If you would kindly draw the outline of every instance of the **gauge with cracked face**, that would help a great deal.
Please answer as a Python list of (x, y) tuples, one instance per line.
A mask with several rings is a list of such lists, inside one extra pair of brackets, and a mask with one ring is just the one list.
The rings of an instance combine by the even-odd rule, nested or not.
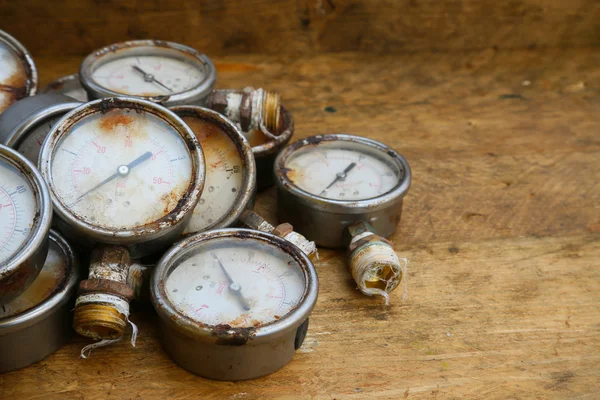
[(81, 81), (91, 99), (119, 95), (123, 95), (152, 98), (166, 105), (193, 104), (201, 103), (211, 91), (216, 79), (216, 74), (214, 66), (209, 58), (193, 49), (180, 44), (161, 41), (142, 40), (118, 43), (98, 50), (88, 56), (83, 62), (80, 71)]
[(0, 30), (0, 114), (10, 105), (24, 97), (34, 95), (37, 89), (37, 71), (32, 59), (26, 49), (14, 38), (5, 32)]

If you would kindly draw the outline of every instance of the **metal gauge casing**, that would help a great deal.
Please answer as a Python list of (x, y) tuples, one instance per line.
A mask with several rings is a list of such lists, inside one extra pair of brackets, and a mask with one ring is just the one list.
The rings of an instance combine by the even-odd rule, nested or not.
[[(387, 145), (367, 138), (343, 134), (332, 134), (315, 136), (300, 140), (290, 145), (279, 154), (275, 162), (275, 175), (278, 191), (278, 219), (291, 223), (298, 231), (322, 247), (341, 247), (345, 245), (343, 235), (345, 228), (353, 222), (364, 221), (372, 225), (376, 232), (386, 238), (394, 232), (401, 216), (403, 198), (410, 187), (411, 173), (409, 165), (401, 155)], [(363, 167), (368, 171), (368, 160), (388, 170), (385, 177), (387, 188), (380, 193), (361, 198), (357, 190), (348, 192), (346, 177), (360, 172)], [(348, 152), (348, 161), (344, 161), (343, 167), (352, 169), (356, 167), (355, 171), (337, 170), (330, 171), (328, 167), (331, 162), (326, 159), (326, 153), (331, 150), (337, 153), (336, 157), (345, 158), (337, 152)], [(315, 156), (313, 161), (300, 168), (315, 169), (312, 176), (307, 176), (308, 172), (290, 167), (290, 162), (302, 155)], [(299, 186), (299, 179), (314, 183), (326, 178), (324, 185), (316, 190), (309, 191)], [(327, 189), (339, 187), (339, 198), (329, 198), (325, 189), (329, 182)], [(362, 179), (361, 184), (376, 187), (379, 183), (366, 181)], [(342, 199), (345, 194), (351, 199)]]
[(256, 190), (256, 167), (251, 147), (239, 129), (230, 121), (216, 111), (196, 106), (178, 106), (170, 109), (189, 125), (199, 141), (204, 153), (206, 168), (205, 188), (195, 209), (192, 218), (184, 231), (184, 235), (196, 233), (214, 229), (225, 228), (234, 224), (244, 210), (253, 206)]
[[(55, 122), (68, 112), (82, 104), (65, 95), (50, 94), (40, 94), (25, 98), (11, 105), (0, 116), (0, 143), (13, 148), (23, 154), (33, 163), (37, 164), (40, 148), (45, 136)], [(29, 137), (35, 133), (40, 137)], [(40, 128), (41, 132), (36, 131)]]
[(75, 73), (75, 74), (68, 75), (57, 79), (48, 84), (46, 87), (41, 90), (41, 93), (52, 93), (65, 95), (81, 102), (88, 102), (88, 96), (80, 81), (79, 74)]
[(27, 288), (38, 274), (42, 267), (48, 251), (48, 234), (52, 219), (52, 204), (48, 188), (39, 172), (32, 163), (15, 151), (7, 147), (0, 145), (0, 225), (1, 229), (0, 234), (0, 302), (6, 302), (17, 296)]
[(0, 373), (23, 368), (43, 359), (57, 350), (68, 341), (72, 334), (71, 323), (71, 311), (73, 307), (73, 298), (79, 277), (79, 267), (76, 256), (68, 243), (55, 231), (50, 231), (49, 236), (50, 242), (48, 254), (43, 268), (40, 274), (27, 290), (10, 302), (3, 304), (0, 311)]
[(31, 96), (36, 93), (38, 84), (38, 76), (36, 68), (32, 58), (27, 50), (15, 38), (0, 29), (0, 114), (11, 104), (27, 96)]
[[(194, 49), (177, 43), (155, 40), (137, 40), (118, 43), (100, 49), (87, 56), (81, 65), (79, 73), (81, 82), (91, 99), (119, 96), (129, 96), (147, 99), (168, 106), (188, 104), (196, 104), (201, 105), (212, 90), (216, 81), (216, 70), (212, 61), (205, 55), (200, 53)], [(183, 73), (184, 78), (177, 82), (168, 82), (167, 79), (175, 79), (173, 70), (159, 80), (163, 64), (172, 63), (177, 73)], [(150, 86), (143, 86), (142, 92), (131, 88), (132, 83), (122, 84), (118, 82), (133, 78), (136, 83), (147, 82)], [(108, 68), (107, 73), (113, 70), (111, 74), (105, 76), (106, 82), (101, 83), (96, 73), (101, 68)], [(182, 82), (191, 74), (192, 69), (202, 74), (195, 77), (194, 84), (190, 85), (191, 77), (187, 85)], [(110, 63), (119, 62), (125, 58), (124, 69), (110, 69)], [(135, 67), (139, 68), (131, 75), (125, 76), (129, 68)], [(149, 68), (140, 60), (145, 57), (152, 64)], [(188, 71), (180, 69), (184, 66), (189, 67)], [(116, 83), (111, 87), (111, 81)], [(131, 62), (126, 61), (131, 58)]]
[[(90, 246), (101, 243), (127, 246), (133, 258), (155, 253), (172, 243), (183, 231), (201, 194), (204, 185), (205, 169), (203, 153), (194, 134), (182, 120), (169, 110), (153, 102), (129, 97), (96, 100), (82, 105), (66, 115), (55, 125), (42, 146), (39, 163), (41, 173), (49, 185), (58, 225), (67, 238)], [(152, 174), (157, 171), (151, 162), (160, 162), (163, 167), (157, 172), (171, 175), (150, 177), (133, 173), (133, 165), (137, 164), (136, 170), (143, 174), (148, 168)], [(84, 210), (75, 210), (81, 199), (94, 194), (94, 201), (82, 201)], [(127, 224), (122, 220), (134, 218), (139, 216), (139, 220)], [(52, 168), (64, 168), (63, 174), (55, 174)], [(113, 184), (103, 193), (96, 188)], [(136, 156), (141, 149), (146, 151), (141, 157)], [(108, 214), (111, 209), (115, 212), (113, 218)], [(58, 189), (57, 184), (63, 185), (64, 190)], [(72, 203), (65, 202), (69, 195)], [(100, 171), (95, 177), (94, 168)], [(66, 172), (71, 178), (64, 177)], [(54, 163), (62, 160), (62, 164)]]
[[(198, 375), (212, 379), (233, 381), (257, 378), (274, 372), (289, 362), (304, 340), (308, 326), (308, 318), (316, 303), (318, 292), (318, 279), (314, 266), (305, 254), (289, 242), (272, 234), (246, 229), (223, 229), (201, 233), (188, 237), (175, 244), (162, 258), (156, 266), (151, 283), (151, 296), (153, 304), (160, 317), (160, 322), (163, 333), (163, 346), (172, 359), (182, 367)], [(181, 290), (182, 302), (206, 301), (219, 309), (237, 298), (236, 293), (240, 294), (249, 305), (236, 319), (230, 320), (218, 311), (204, 318), (201, 313), (210, 311), (206, 304), (200, 304), (195, 311), (171, 300), (178, 294), (174, 281), (192, 288)], [(211, 273), (209, 264), (187, 265), (198, 257), (211, 257), (221, 250), (221, 269), (225, 265), (232, 277), (238, 279), (242, 273), (245, 277), (233, 292), (235, 284), (230, 282), (230, 287), (225, 289), (227, 282), (211, 282), (215, 273), (223, 281), (223, 274), (215, 264)], [(274, 300), (288, 305), (282, 315), (252, 314), (262, 304)], [(266, 281), (278, 288), (275, 282), (283, 276), (290, 276), (282, 294), (260, 291), (256, 288)], [(269, 274), (271, 264), (266, 263), (270, 256), (279, 257), (287, 272), (281, 275)], [(244, 261), (240, 256), (235, 267), (231, 269), (234, 258), (247, 252), (249, 261)], [(197, 286), (195, 279), (207, 279), (205, 287)], [(179, 268), (189, 268), (183, 271), (197, 276), (180, 276)], [(293, 295), (293, 279), (302, 284), (301, 291), (297, 285)], [(209, 297), (199, 298), (192, 297), (203, 293)]]

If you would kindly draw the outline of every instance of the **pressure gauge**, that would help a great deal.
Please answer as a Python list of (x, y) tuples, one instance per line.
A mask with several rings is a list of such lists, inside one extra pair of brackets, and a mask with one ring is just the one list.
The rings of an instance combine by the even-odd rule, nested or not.
[(48, 246), (47, 239), (52, 217), (52, 205), (48, 189), (41, 176), (34, 165), (14, 150), (0, 145), (0, 302), (5, 302), (10, 300), (26, 289), (38, 274), (45, 260)]
[(34, 95), (37, 89), (38, 81), (37, 71), (34, 63), (28, 51), (14, 38), (0, 29), (0, 114), (11, 104), (27, 96)]
[(380, 235), (387, 237), (394, 232), (400, 219), (403, 199), (410, 185), (411, 176), (409, 165), (402, 156), (385, 144), (366, 138), (342, 134), (309, 137), (294, 143), (280, 153), (275, 162), (275, 172), (278, 190), (278, 213), (280, 220), (288, 221), (301, 233), (315, 241), (319, 245), (327, 247), (339, 247), (343, 245), (343, 233), (345, 228), (353, 222), (362, 221), (368, 222)]
[(179, 242), (164, 255), (157, 265), (151, 283), (152, 302), (159, 315), (164, 335), (164, 349), (183, 368), (207, 378), (221, 380), (241, 380), (255, 378), (274, 372), (289, 362), (304, 339), (308, 325), (308, 317), (315, 305), (318, 291), (318, 281), (315, 269), (306, 255), (295, 246), (283, 239), (272, 234), (246, 229), (223, 229), (193, 235)]
[(58, 94), (39, 94), (21, 100), (8, 107), (0, 117), (0, 142), (15, 149), (28, 158), (32, 163), (37, 164), (40, 148), (47, 134), (58, 120), (67, 113), (81, 104), (70, 97)]
[(79, 78), (79, 74), (72, 74), (57, 79), (50, 83), (43, 89), (40, 91), (43, 93), (50, 93), (61, 94), (72, 98), (78, 101), (83, 102), (87, 102), (88, 98), (87, 94), (81, 83)]
[(156, 251), (172, 242), (182, 231), (189, 220), (203, 188), (205, 171), (202, 151), (194, 134), (184, 122), (167, 109), (148, 101), (130, 98), (111, 98), (87, 103), (70, 112), (54, 126), (42, 146), (39, 163), (42, 175), (48, 183), (55, 210), (59, 217), (63, 234), (77, 239), (85, 238), (98, 243), (118, 244), (128, 247), (133, 258)]
[(139, 97), (155, 101), (168, 106), (187, 104), (201, 104), (211, 91), (216, 81), (216, 71), (213, 63), (208, 57), (189, 47), (176, 43), (153, 40), (139, 40), (114, 44), (98, 50), (86, 57), (80, 68), (80, 76), (81, 82), (91, 99), (123, 95)]
[(251, 148), (237, 127), (227, 119), (215, 111), (195, 106), (178, 106), (171, 109), (192, 129), (200, 143), (204, 153), (206, 166), (205, 188), (186, 228), (184, 234), (195, 233), (212, 229), (229, 227), (238, 220), (241, 213), (247, 208), (251, 208), (254, 201), (256, 177), (256, 168)]
[(10, 301), (0, 304), (0, 372), (1, 373), (25, 367), (41, 360), (60, 348), (71, 336), (70, 318), (76, 286), (79, 276), (77, 259), (70, 245), (55, 231), (49, 231), (49, 250), (42, 269), (37, 277), (27, 289), (17, 297)]

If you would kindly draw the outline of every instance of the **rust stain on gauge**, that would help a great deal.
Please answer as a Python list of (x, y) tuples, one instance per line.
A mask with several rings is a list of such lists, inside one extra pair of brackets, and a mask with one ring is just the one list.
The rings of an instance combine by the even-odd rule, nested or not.
[(4, 111), (8, 106), (26, 96), (27, 92), (28, 82), (26, 72), (22, 69), (20, 69), (7, 78), (0, 82), (0, 103), (0, 112)]
[(218, 345), (237, 346), (241, 346), (246, 344), (249, 340), (255, 336), (256, 332), (256, 327), (247, 327), (243, 328), (237, 327), (233, 327), (228, 324), (220, 324), (212, 327), (212, 335), (218, 337), (216, 344)]
[(133, 117), (120, 113), (112, 115), (106, 115), (101, 118), (99, 124), (100, 128), (107, 132), (113, 132), (117, 126), (121, 125), (125, 127), (129, 125), (134, 121)]

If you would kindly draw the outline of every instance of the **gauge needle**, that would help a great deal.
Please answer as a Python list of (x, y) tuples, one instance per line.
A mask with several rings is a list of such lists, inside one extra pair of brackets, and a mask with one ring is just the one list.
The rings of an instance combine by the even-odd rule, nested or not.
[(128, 175), (131, 170), (146, 160), (152, 157), (152, 152), (148, 151), (137, 158), (128, 164), (124, 165), (120, 165), (115, 173), (93, 187), (78, 197), (73, 205), (78, 203), (83, 197), (120, 176), (124, 177)]
[(137, 66), (133, 64), (132, 68), (142, 74), (144, 78), (144, 81), (149, 82), (154, 82), (164, 88), (171, 92), (173, 92), (174, 91), (159, 81), (154, 77), (154, 75), (146, 73), (146, 72)]
[(250, 306), (249, 306), (247, 301), (241, 293), (241, 286), (233, 281), (233, 280), (226, 270), (222, 263), (215, 253), (211, 253), (212, 256), (216, 261), (219, 265), (222, 271), (229, 283), (229, 289), (235, 294), (239, 301), (242, 308), (246, 311), (250, 310)]
[(345, 171), (336, 174), (336, 178), (319, 194), (322, 194), (328, 189), (332, 186), (339, 181), (344, 181), (346, 178), (348, 173), (356, 166), (356, 162), (353, 162), (347, 166), (344, 170)]

